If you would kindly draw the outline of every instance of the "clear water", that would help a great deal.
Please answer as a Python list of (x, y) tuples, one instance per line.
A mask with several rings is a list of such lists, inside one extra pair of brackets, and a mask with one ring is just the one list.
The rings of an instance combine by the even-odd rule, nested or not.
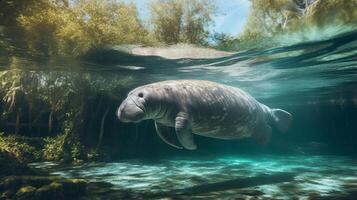
[[(108, 199), (129, 198), (153, 199), (171, 197), (182, 199), (201, 199), (214, 198), (241, 199), (252, 197), (259, 199), (325, 199), (357, 199), (357, 131), (356, 127), (357, 87), (357, 32), (353, 31), (338, 35), (326, 40), (301, 43), (295, 45), (263, 50), (254, 50), (236, 53), (228, 57), (213, 59), (186, 59), (168, 60), (156, 57), (131, 57), (120, 61), (119, 53), (114, 50), (93, 55), (90, 62), (58, 61), (51, 63), (53, 70), (43, 71), (41, 65), (49, 64), (34, 64), (26, 59), (18, 59), (17, 64), (32, 73), (36, 73), (44, 77), (44, 82), (48, 73), (56, 73), (60, 76), (69, 77), (89, 77), (111, 84), (118, 84), (116, 80), (121, 79), (128, 90), (136, 86), (157, 81), (172, 79), (206, 79), (242, 88), (267, 105), (277, 107), (290, 108), (296, 119), (287, 139), (292, 143), (284, 142), (290, 148), (297, 140), (319, 142), (313, 147), (294, 147), (294, 154), (281, 150), (274, 154), (244, 155), (237, 153), (230, 157), (224, 154), (211, 157), (203, 156), (187, 156), (188, 152), (180, 152), (186, 157), (177, 157), (177, 153), (160, 143), (142, 145), (133, 142), (134, 148), (150, 152), (171, 151), (171, 155), (161, 159), (153, 158), (130, 160), (121, 160), (117, 162), (76, 166), (60, 166), (49, 163), (38, 163), (33, 166), (50, 170), (53, 175), (84, 178), (92, 182), (103, 182), (109, 184), (101, 189), (92, 185), (92, 194)], [(225, 144), (211, 145), (217, 142), (211, 139), (209, 143), (198, 137), (199, 148), (212, 152), (219, 148), (219, 152), (231, 150)], [(342, 107), (347, 101), (353, 110), (345, 109), (340, 116), (333, 112), (321, 112), (326, 108)], [(11, 69), (6, 60), (0, 60), (0, 67), (7, 70)], [(344, 148), (349, 149), (349, 157), (335, 153)], [(305, 106), (327, 104), (324, 108), (312, 108)], [(327, 152), (334, 152), (333, 156), (325, 154)], [(162, 146), (154, 149), (152, 144)], [(149, 137), (157, 137), (153, 132)], [(253, 145), (250, 149), (260, 148)], [(68, 71), (69, 64), (73, 71)]]
[[(14, 67), (34, 71), (44, 76), (48, 73), (56, 73), (63, 76), (77, 75), (89, 73), (92, 77), (108, 79), (108, 85), (114, 79), (123, 78), (129, 88), (151, 82), (174, 79), (204, 79), (242, 88), (260, 101), (280, 104), (285, 103), (291, 104), (309, 100), (319, 100), (323, 97), (330, 97), (338, 90), (352, 89), (347, 86), (356, 84), (357, 65), (357, 31), (350, 31), (335, 36), (330, 39), (319, 41), (313, 41), (287, 46), (262, 50), (253, 50), (235, 53), (228, 57), (212, 59), (177, 59), (171, 60), (154, 56), (144, 57), (146, 56), (127, 57), (123, 58), (123, 54), (119, 50), (123, 47), (115, 47), (110, 50), (91, 55), (90, 60), (95, 62), (64, 60), (44, 60), (35, 63), (27, 58), (17, 57), (14, 66), (9, 65), (9, 61), (1, 57), (0, 62), (0, 69), (10, 70)], [(49, 64), (52, 70), (47, 72)], [(346, 92), (354, 93), (354, 89)]]
[(54, 175), (69, 177), (83, 178), (94, 181), (113, 183), (111, 189), (121, 190), (122, 196), (128, 192), (132, 198), (161, 198), (168, 197), (202, 199), (208, 199), (224, 198), (229, 199), (255, 197), (260, 198), (283, 199), (299, 198), (304, 199), (321, 197), (344, 198), (350, 198), (356, 194), (357, 180), (357, 160), (342, 156), (282, 156), (272, 155), (248, 156), (237, 155), (233, 156), (227, 156), (192, 158), (185, 158), (179, 157), (172, 159), (148, 160), (127, 160), (113, 163), (91, 164), (75, 167), (61, 167), (54, 165), (41, 163), (34, 165), (40, 168), (52, 170)]

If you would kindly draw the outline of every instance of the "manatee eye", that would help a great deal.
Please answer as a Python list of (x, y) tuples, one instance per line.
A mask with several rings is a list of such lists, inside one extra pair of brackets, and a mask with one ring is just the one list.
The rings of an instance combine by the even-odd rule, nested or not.
[(144, 94), (140, 92), (138, 95), (141, 99), (144, 95)]

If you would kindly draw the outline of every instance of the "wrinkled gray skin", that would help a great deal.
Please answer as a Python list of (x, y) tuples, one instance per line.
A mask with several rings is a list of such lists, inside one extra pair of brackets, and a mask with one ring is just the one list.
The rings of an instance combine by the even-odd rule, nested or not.
[[(194, 80), (174, 80), (170, 81), (164, 81), (142, 86), (131, 91), (118, 109), (117, 114), (119, 119), (123, 122), (139, 122), (143, 120), (152, 119), (155, 121), (155, 126), (158, 134), (166, 143), (177, 148), (182, 148), (181, 145), (186, 149), (193, 150), (197, 148), (193, 137), (193, 133), (204, 136), (222, 139), (239, 139), (249, 137), (253, 137), (265, 144), (269, 138), (271, 133), (271, 124), (280, 119), (274, 120), (274, 115), (271, 109), (255, 100), (252, 96), (237, 88), (224, 85), (208, 81)], [(179, 144), (170, 136), (170, 131), (169, 127), (174, 127)], [(282, 128), (287, 129), (288, 124)], [(287, 112), (281, 111), (286, 113), (290, 117)]]

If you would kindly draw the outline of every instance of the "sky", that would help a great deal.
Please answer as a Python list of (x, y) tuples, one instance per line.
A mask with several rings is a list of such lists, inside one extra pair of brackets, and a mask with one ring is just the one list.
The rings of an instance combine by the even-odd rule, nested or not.
[[(249, 0), (215, 0), (218, 8), (218, 13), (213, 17), (214, 25), (209, 27), (210, 32), (214, 32), (230, 34), (230, 35), (235, 36), (242, 32), (243, 28), (248, 16), (250, 8), (250, 4), (251, 4)], [(149, 17), (149, 11), (148, 9), (147, 4), (150, 0), (134, 0), (138, 8), (140, 16), (144, 19)]]

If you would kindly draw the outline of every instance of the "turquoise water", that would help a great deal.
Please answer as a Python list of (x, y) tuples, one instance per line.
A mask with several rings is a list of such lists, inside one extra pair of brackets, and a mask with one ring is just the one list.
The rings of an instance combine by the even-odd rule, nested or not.
[(342, 156), (285, 156), (271, 155), (249, 156), (236, 155), (232, 156), (223, 156), (191, 158), (178, 157), (170, 159), (146, 160), (135, 159), (131, 160), (125, 160), (113, 163), (91, 164), (75, 167), (58, 166), (50, 163), (43, 163), (34, 165), (40, 168), (49, 169), (55, 176), (83, 178), (96, 182), (106, 182), (112, 184), (107, 187), (114, 191), (113, 196), (107, 193), (104, 197), (111, 198), (122, 197), (126, 195), (131, 198), (154, 199), (168, 197), (174, 197), (180, 199), (212, 199), (221, 198), (230, 199), (255, 197), (259, 199), (291, 199), (295, 198), (304, 199), (318, 199), (322, 198), (339, 199), (352, 199), (357, 193), (357, 160)]
[[(261, 50), (253, 50), (235, 53), (228, 57), (212, 59), (180, 59), (170, 60), (158, 57), (127, 56), (114, 48), (92, 54), (87, 61), (45, 61), (37, 62), (24, 58), (17, 58), (15, 71), (21, 69), (31, 77), (39, 77), (35, 83), (47, 88), (47, 81), (59, 76), (62, 80), (71, 80), (67, 88), (77, 94), (84, 88), (100, 88), (103, 92), (110, 91), (107, 87), (118, 88), (116, 93), (105, 96), (107, 99), (98, 110), (110, 109), (105, 127), (102, 146), (118, 152), (119, 156), (112, 159), (110, 163), (88, 164), (76, 166), (63, 166), (53, 163), (38, 163), (33, 166), (49, 170), (55, 176), (84, 178), (90, 182), (89, 191), (94, 198), (109, 199), (218, 199), (356, 199), (357, 193), (357, 31), (353, 31), (334, 36), (329, 39), (299, 43), (294, 45)], [(204, 79), (242, 88), (263, 103), (271, 107), (277, 107), (289, 111), (295, 118), (288, 133), (284, 135), (274, 132), (270, 144), (264, 148), (251, 141), (224, 141), (194, 136), (199, 149), (194, 152), (173, 149), (161, 141), (156, 134), (151, 121), (143, 122), (137, 125), (120, 123), (115, 116), (115, 110), (128, 91), (137, 86), (145, 84), (170, 79)], [(99, 129), (92, 126), (94, 122), (98, 123), (102, 119), (93, 117), (93, 112), (88, 112), (89, 119), (84, 119), (86, 134), (96, 142)], [(4, 70), (14, 70), (3, 58), (0, 62), (0, 68)], [(82, 101), (87, 101), (97, 105), (92, 96), (80, 96)], [(125, 160), (129, 157), (137, 159)], [(60, 80), (57, 85), (62, 86)]]

